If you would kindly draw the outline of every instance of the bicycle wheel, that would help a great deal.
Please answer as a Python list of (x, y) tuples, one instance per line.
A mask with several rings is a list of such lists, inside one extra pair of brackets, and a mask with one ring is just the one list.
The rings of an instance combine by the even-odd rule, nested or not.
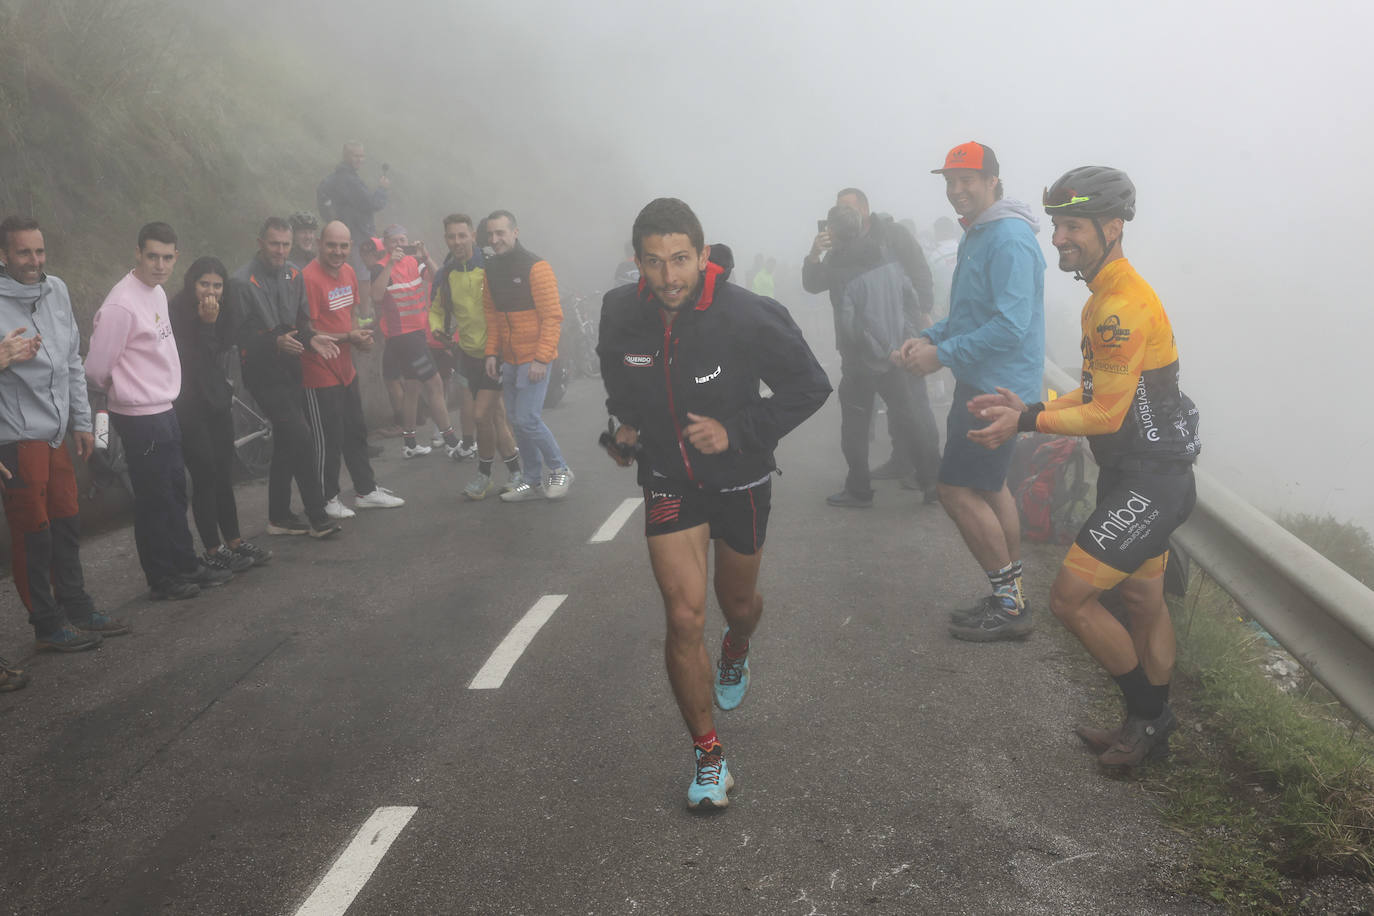
[(569, 371), (565, 360), (560, 356), (549, 366), (549, 382), (544, 403), (544, 408), (551, 408), (558, 405), (566, 392), (569, 381)]
[(250, 477), (259, 477), (267, 475), (272, 454), (272, 432), (270, 423), (236, 397), (232, 405), (232, 413), (236, 456), (243, 471)]

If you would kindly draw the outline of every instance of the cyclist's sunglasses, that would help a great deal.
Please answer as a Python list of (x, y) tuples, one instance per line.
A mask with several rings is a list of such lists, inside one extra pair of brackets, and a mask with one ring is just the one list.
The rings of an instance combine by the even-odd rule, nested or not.
[(1049, 189), (1045, 187), (1042, 197), (1042, 206), (1049, 208), (1059, 208), (1069, 206), (1074, 204), (1087, 202), (1091, 200), (1091, 196), (1077, 196), (1072, 188), (1065, 188), (1057, 189), (1053, 195)]

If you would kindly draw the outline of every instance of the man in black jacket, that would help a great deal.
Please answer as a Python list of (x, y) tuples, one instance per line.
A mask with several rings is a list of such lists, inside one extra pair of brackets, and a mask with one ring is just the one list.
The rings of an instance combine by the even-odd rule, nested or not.
[[(365, 279), (370, 275), (359, 254), (360, 242), (375, 235), (374, 214), (387, 206), (390, 182), (385, 172), (385, 164), (376, 190), (369, 190), (359, 171), (365, 160), (364, 145), (358, 140), (349, 140), (343, 145), (342, 159), (333, 172), (326, 176), (317, 187), (317, 202), (319, 214), (326, 223), (335, 219), (344, 223), (355, 241), (349, 261), (358, 277)], [(369, 317), (371, 312), (371, 298), (367, 283), (361, 283), (359, 292), (361, 317)]]
[[(846, 315), (880, 308), (884, 313), (899, 310), (913, 333), (928, 327), (933, 296), (930, 270), (913, 236), (889, 217), (870, 214), (866, 195), (856, 188), (841, 189), (825, 230), (818, 234), (803, 265), (803, 288), (810, 293), (828, 292), (835, 312), (837, 348), (841, 355), (841, 446), (849, 468), (844, 488), (826, 499), (833, 506), (856, 508), (871, 507), (873, 491), (869, 466), (869, 438), (875, 395), (881, 395), (887, 407), (888, 423), (893, 442), (893, 458), (875, 473), (881, 478), (901, 478), (914, 468), (917, 486), (924, 491), (927, 503), (934, 503), (939, 466), (938, 429), (930, 407), (924, 378), (914, 380), (895, 363), (879, 364), (865, 358), (864, 340), (854, 336)], [(905, 277), (904, 289), (891, 281)]]
[[(311, 331), (302, 271), (287, 261), (293, 239), (290, 224), (277, 216), (267, 219), (258, 238), (259, 252), (233, 276), (236, 334), (244, 382), (273, 426), (273, 451), (269, 472), (268, 534), (279, 535), (309, 534), (319, 539), (339, 532), (340, 526), (327, 515), (312, 436), (306, 420), (301, 356), (307, 346), (326, 360), (340, 355), (334, 340)], [(303, 521), (290, 512), (291, 481), (295, 477), (308, 520)]]
[[(666, 617), (665, 660), (674, 695), (694, 743), (697, 770), (687, 792), (689, 808), (726, 808), (732, 780), (713, 722), (710, 660), (704, 641), (709, 541), (715, 539), (715, 591), (727, 623), (714, 688), (715, 701), (723, 710), (739, 706), (749, 685), (748, 643), (763, 610), (756, 587), (770, 506), (773, 451), (780, 439), (820, 408), (831, 391), (829, 382), (789, 313), (778, 303), (725, 282), (723, 267), (713, 262), (698, 219), (682, 200), (659, 198), (645, 207), (635, 221), (632, 238), (641, 281), (609, 291), (604, 299), (598, 351), (610, 414), (621, 423), (606, 448), (622, 467), (638, 460), (638, 482), (644, 487), (646, 528), (651, 564), (664, 601)], [(771, 397), (760, 396), (760, 381), (769, 386)]]

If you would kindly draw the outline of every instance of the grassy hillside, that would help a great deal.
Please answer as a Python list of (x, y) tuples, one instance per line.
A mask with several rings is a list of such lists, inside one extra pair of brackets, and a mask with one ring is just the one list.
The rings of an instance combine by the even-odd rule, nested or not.
[[(378, 219), (400, 221), (439, 250), (441, 215), (459, 208), (478, 216), (502, 205), (518, 210), (525, 242), (550, 258), (565, 283), (607, 274), (617, 259), (625, 227), (601, 227), (579, 218), (576, 233), (567, 232), (572, 214), (585, 213), (596, 192), (585, 182), (571, 182), (563, 165), (583, 144), (573, 136), (531, 145), (489, 124), (481, 93), (444, 87), (442, 67), (424, 80), (402, 46), (374, 54), (340, 47), (338, 29), (346, 27), (366, 38), (366, 22), (332, 19), (334, 32), (311, 20), (330, 10), (306, 3), (180, 3), (152, 0), (0, 0), (0, 212), (32, 214), (44, 225), (51, 271), (67, 280), (85, 327), (105, 292), (130, 265), (137, 228), (153, 218), (171, 222), (182, 238), (182, 268), (199, 254), (215, 253), (233, 267), (251, 255), (255, 231), (266, 216), (314, 208), (316, 183), (337, 163), (342, 140), (357, 136), (369, 149), (365, 177), (374, 183), (381, 161), (392, 162), (392, 204)], [(410, 73), (403, 89), (386, 76), (400, 64)], [(612, 158), (596, 150), (598, 168), (614, 174)]]

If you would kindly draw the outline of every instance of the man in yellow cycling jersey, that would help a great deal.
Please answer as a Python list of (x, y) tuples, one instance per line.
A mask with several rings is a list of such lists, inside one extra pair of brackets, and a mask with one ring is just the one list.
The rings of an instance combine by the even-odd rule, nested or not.
[[(1195, 502), (1193, 464), (1200, 450), (1197, 409), (1178, 386), (1179, 360), (1171, 324), (1156, 294), (1125, 258), (1122, 249), (1123, 224), (1135, 215), (1135, 188), (1124, 172), (1102, 167), (1073, 168), (1044, 193), (1044, 207), (1052, 219), (1060, 268), (1087, 282), (1091, 295), (1082, 312), (1082, 386), (1052, 402), (1027, 405), (1006, 389), (974, 398), (968, 409), (993, 422), (968, 434), (969, 439), (992, 449), (1020, 431), (1087, 436), (1099, 469), (1096, 509), (1080, 531), (1051, 589), (1050, 608), (1116, 681), (1124, 696), (1127, 715), (1119, 729), (1078, 728), (1077, 733), (1106, 766), (1133, 766), (1167, 752), (1168, 737), (1178, 724), (1167, 702), (1175, 655), (1174, 632), (1164, 597), (1163, 579), (1170, 535), (1187, 518)], [(1100, 603), (1101, 593), (1114, 587), (1128, 613), (1129, 630)]]

